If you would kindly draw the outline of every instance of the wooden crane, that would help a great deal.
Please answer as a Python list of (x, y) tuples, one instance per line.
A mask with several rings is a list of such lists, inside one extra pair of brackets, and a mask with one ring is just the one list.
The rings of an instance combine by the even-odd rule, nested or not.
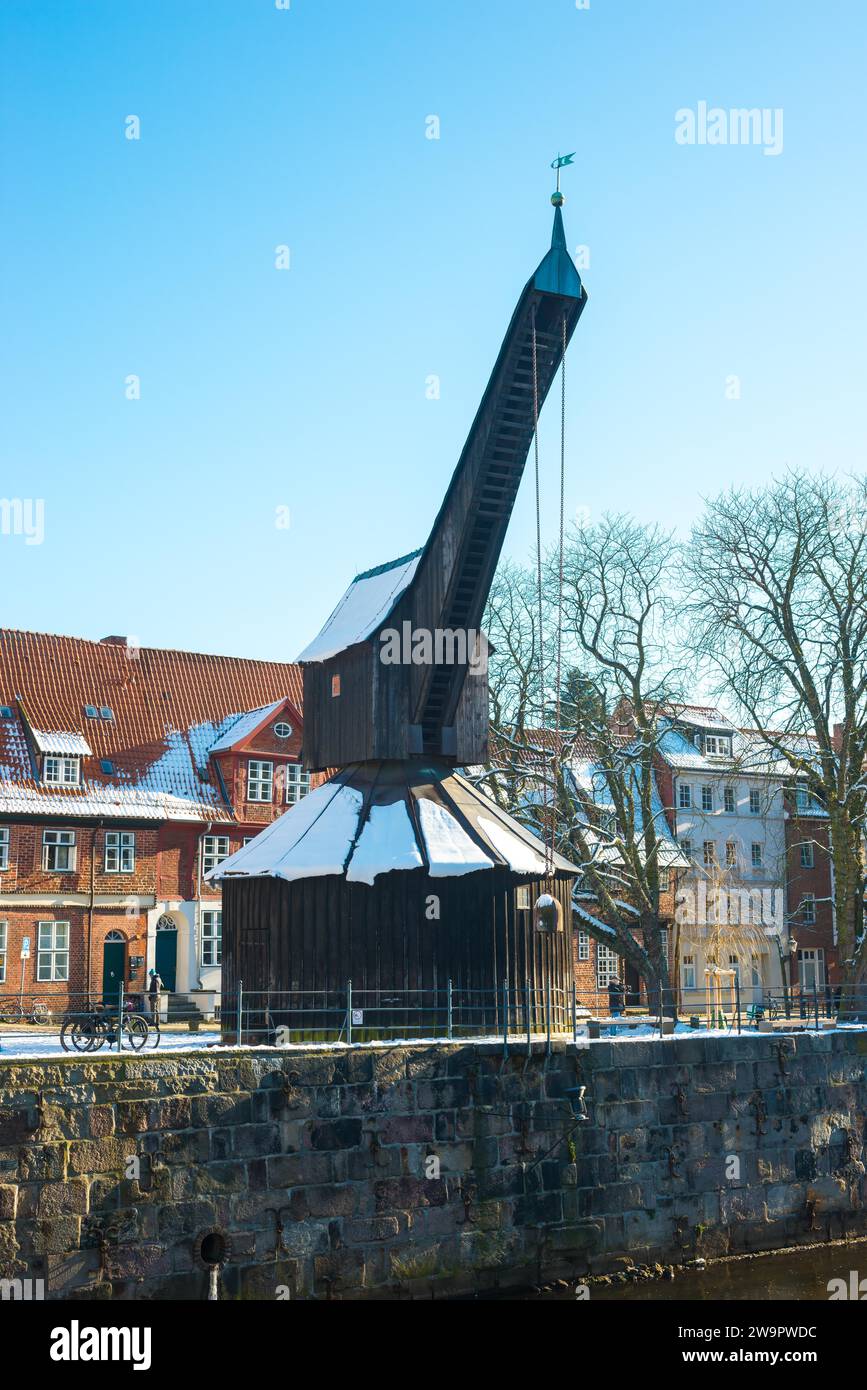
[[(423, 756), (457, 766), (486, 762), (488, 755), (488, 684), (479, 629), (540, 411), (588, 297), (567, 248), (558, 191), (551, 247), (522, 291), (445, 498), (423, 549), (357, 576), (319, 634), (299, 657), (304, 669), (303, 761), (311, 771), (377, 759), (400, 760)], [(399, 635), (403, 660), (387, 660), (393, 646), (392, 632)], [(407, 660), (407, 643), (414, 643), (421, 660)], [(430, 653), (419, 650), (429, 633)]]

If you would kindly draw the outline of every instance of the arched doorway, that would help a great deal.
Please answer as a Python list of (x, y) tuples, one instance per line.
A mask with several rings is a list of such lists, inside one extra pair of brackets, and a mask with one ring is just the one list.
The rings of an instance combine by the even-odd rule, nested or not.
[(117, 1003), (119, 987), (125, 982), (126, 942), (121, 932), (114, 930), (106, 934), (103, 946), (103, 979), (102, 983), (103, 1001), (107, 1003)]
[(171, 916), (164, 914), (156, 922), (155, 967), (166, 990), (172, 992), (176, 991), (177, 957), (177, 924)]

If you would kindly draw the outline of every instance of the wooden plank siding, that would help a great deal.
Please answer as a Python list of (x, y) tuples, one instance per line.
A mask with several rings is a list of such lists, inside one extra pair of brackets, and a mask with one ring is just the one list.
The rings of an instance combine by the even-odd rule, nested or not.
[[(519, 1015), (523, 1021), (523, 990), (531, 989), (533, 1029), (545, 1029), (544, 994), (546, 981), (565, 995), (571, 988), (570, 878), (531, 879), (498, 868), (453, 878), (431, 879), (424, 870), (383, 874), (371, 887), (332, 875), (287, 882), (277, 878), (225, 879), (223, 885), (224, 1030), (230, 1038), (236, 1029), (237, 984), (242, 979), (249, 1009), (263, 1026), (266, 1001), (273, 1022), (303, 1007), (332, 1009), (309, 1020), (309, 1027), (339, 1027), (349, 979), (359, 1007), (369, 1010), (378, 1005), (386, 1011), (369, 1015), (368, 1025), (397, 1025), (413, 1019), (426, 1030), (445, 1031), (446, 989), (451, 978), (456, 1019), (496, 1032), (502, 1027), (501, 988), (506, 979), (510, 991), (518, 991)], [(528, 885), (531, 904), (544, 891), (560, 901), (565, 929), (551, 936), (534, 929), (532, 912), (517, 907), (517, 888)], [(432, 895), (439, 899), (440, 920), (429, 920), (426, 909)], [(407, 991), (437, 991), (438, 1015), (431, 992), (406, 1000)], [(407, 1003), (419, 1005), (418, 1016), (401, 1011)], [(300, 1027), (297, 1013), (292, 1026)]]

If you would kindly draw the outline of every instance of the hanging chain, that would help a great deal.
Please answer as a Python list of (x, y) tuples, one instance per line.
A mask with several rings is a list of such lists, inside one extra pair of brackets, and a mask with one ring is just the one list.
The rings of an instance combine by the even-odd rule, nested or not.
[[(545, 710), (545, 672), (543, 642), (543, 597), (541, 529), (540, 478), (538, 426), (539, 409), (538, 402), (538, 373), (536, 311), (534, 306), (532, 317), (533, 420), (535, 485), (536, 524), (538, 633), (538, 642), (540, 717), (540, 726), (544, 745)], [(547, 764), (543, 747), (542, 767), (543, 773), (543, 808), (547, 808)], [(548, 843), (543, 832), (543, 840)]]
[(556, 802), (561, 762), (561, 691), (562, 649), (564, 569), (565, 489), (565, 453), (567, 320), (564, 312), (562, 324), (561, 392), (560, 490), (559, 551), (557, 618), (555, 735), (554, 758), (554, 803), (551, 826), (551, 866), (553, 870), (555, 844)]
[[(540, 482), (538, 423), (539, 412), (538, 395), (538, 368), (536, 322), (536, 311), (534, 307), (532, 319), (533, 412), (536, 517), (537, 583), (540, 701), (540, 729), (542, 744), (542, 770), (543, 818), (549, 812), (548, 783), (548, 764), (545, 752), (545, 673), (543, 627), (543, 592), (541, 524)], [(543, 843), (545, 847), (546, 876), (550, 875), (553, 863), (547, 828), (543, 819)], [(550, 838), (553, 845), (553, 830)]]

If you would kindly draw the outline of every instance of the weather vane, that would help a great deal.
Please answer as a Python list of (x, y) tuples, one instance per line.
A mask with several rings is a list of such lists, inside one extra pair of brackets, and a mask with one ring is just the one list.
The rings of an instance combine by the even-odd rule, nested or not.
[(556, 207), (562, 206), (565, 200), (564, 196), (561, 192), (560, 187), (560, 172), (562, 168), (571, 164), (574, 158), (575, 152), (564, 156), (558, 155), (552, 163), (551, 168), (556, 170), (557, 177), (556, 190), (551, 199), (552, 204)]

